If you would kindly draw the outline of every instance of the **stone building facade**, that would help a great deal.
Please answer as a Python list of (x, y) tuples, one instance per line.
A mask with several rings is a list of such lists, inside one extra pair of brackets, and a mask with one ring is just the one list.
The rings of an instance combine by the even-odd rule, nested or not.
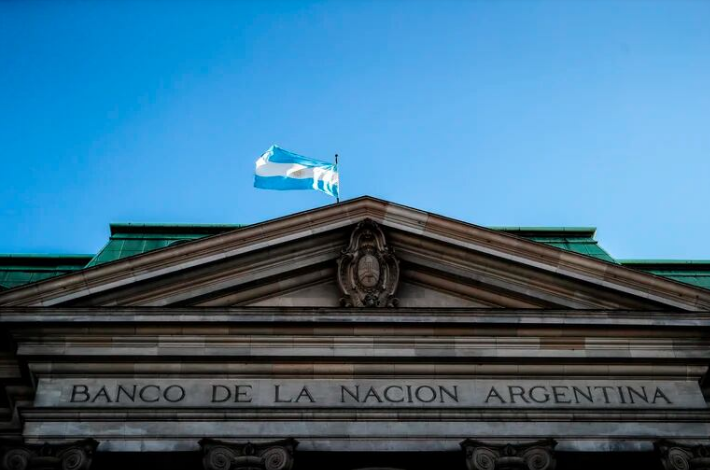
[(369, 197), (365, 197), (250, 226), (178, 227), (116, 226), (108, 247), (95, 257), (76, 256), (4, 271), (32, 272), (37, 277), (0, 291), (0, 382), (6, 395), (0, 403), (0, 469), (61, 468), (65, 470), (134, 468), (303, 470), (308, 469), (587, 469), (710, 469), (710, 419), (705, 382), (710, 356), (710, 290), (703, 286), (706, 264), (684, 263), (686, 270), (668, 267), (669, 262), (619, 262), (597, 247), (583, 229), (489, 229)]

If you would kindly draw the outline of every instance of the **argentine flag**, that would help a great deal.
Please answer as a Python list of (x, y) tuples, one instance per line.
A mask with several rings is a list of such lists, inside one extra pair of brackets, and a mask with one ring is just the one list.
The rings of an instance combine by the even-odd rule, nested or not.
[(337, 166), (330, 163), (312, 159), (289, 152), (273, 144), (256, 162), (254, 186), (261, 189), (284, 190), (297, 190), (310, 189), (319, 190), (333, 197), (339, 197), (339, 180)]

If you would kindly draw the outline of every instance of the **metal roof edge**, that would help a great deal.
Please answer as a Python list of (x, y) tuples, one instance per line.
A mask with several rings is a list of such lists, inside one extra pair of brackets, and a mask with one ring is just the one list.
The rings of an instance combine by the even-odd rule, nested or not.
[(27, 268), (36, 267), (47, 267), (70, 266), (74, 266), (80, 269), (84, 267), (93, 259), (94, 255), (88, 254), (0, 254), (0, 269), (10, 266), (17, 267), (23, 266)]
[(640, 259), (636, 260), (632, 259), (622, 259), (617, 261), (622, 265), (629, 267), (643, 270), (644, 269), (672, 269), (689, 270), (701, 268), (706, 268), (710, 273), (710, 260), (687, 260), (679, 259), (675, 260), (669, 259)]
[(630, 264), (649, 265), (654, 264), (685, 265), (699, 265), (710, 264), (710, 260), (699, 260), (677, 259), (618, 259), (619, 263), (624, 264)]
[(155, 223), (109, 223), (111, 235), (122, 233), (197, 233), (216, 234), (243, 227), (247, 224), (201, 224)]
[(591, 226), (576, 226), (568, 227), (560, 226), (556, 227), (538, 226), (489, 226), (488, 229), (519, 235), (526, 234), (529, 236), (549, 236), (554, 234), (558, 236), (567, 236), (588, 237), (593, 238), (596, 233), (597, 227)]
[(91, 259), (95, 254), (53, 254), (31, 253), (0, 253), (0, 258), (14, 258), (43, 259), (74, 259), (87, 258)]

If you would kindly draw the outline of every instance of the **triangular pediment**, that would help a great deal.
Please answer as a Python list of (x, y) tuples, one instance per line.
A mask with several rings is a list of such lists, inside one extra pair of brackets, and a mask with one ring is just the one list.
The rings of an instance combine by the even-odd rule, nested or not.
[(352, 234), (363, 221), (372, 221), (382, 233), (397, 262), (398, 276), (395, 295), (399, 306), (416, 307), (627, 309), (663, 309), (710, 310), (710, 292), (604, 261), (470, 224), (369, 197), (357, 199), (265, 222), (82, 270), (78, 272), (0, 293), (0, 306), (228, 306), (335, 307), (342, 303), (343, 293), (338, 261), (351, 243)]

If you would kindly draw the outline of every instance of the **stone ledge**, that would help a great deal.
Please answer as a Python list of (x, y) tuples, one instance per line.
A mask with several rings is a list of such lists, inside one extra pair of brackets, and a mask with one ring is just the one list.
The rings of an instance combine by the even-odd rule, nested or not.
[(652, 326), (703, 327), (710, 326), (710, 311), (692, 312), (673, 311), (571, 310), (453, 309), (334, 309), (292, 308), (288, 309), (264, 307), (238, 308), (127, 308), (123, 307), (109, 308), (46, 308), (0, 307), (0, 323), (66, 323), (70, 322), (95, 323), (168, 323), (172, 322), (196, 324), (213, 323), (343, 323), (347, 324), (358, 323), (427, 324), (448, 323), (457, 324), (534, 325), (543, 324), (566, 325), (601, 325), (611, 328), (618, 326)]

